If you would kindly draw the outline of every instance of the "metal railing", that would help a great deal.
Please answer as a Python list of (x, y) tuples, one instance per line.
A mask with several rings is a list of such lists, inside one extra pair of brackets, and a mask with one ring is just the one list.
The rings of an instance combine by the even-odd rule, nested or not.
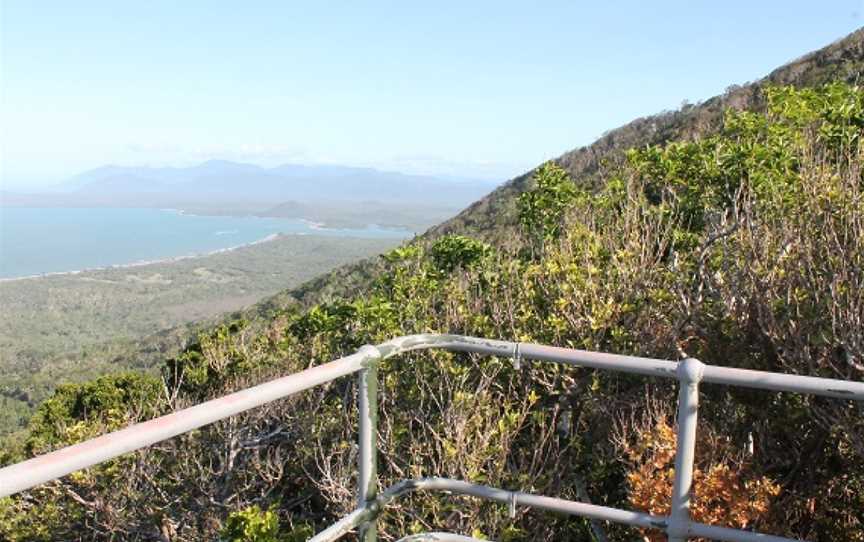
[[(352, 355), (256, 386), (0, 469), (0, 497), (7, 496), (259, 406), (353, 373), (358, 373), (359, 397), (359, 447), (358, 504), (356, 509), (311, 539), (315, 542), (334, 541), (354, 530), (359, 530), (361, 541), (377, 541), (377, 519), (388, 504), (407, 493), (415, 491), (441, 491), (472, 496), (508, 505), (512, 515), (519, 506), (664, 531), (670, 542), (682, 542), (694, 536), (733, 542), (768, 542), (791, 541), (786, 538), (694, 522), (689, 516), (697, 422), (699, 387), (701, 382), (816, 395), (864, 402), (864, 383), (713, 366), (691, 358), (678, 362), (453, 335), (426, 334), (400, 337), (376, 346), (364, 346)], [(669, 516), (660, 516), (550, 497), (494, 488), (457, 480), (430, 478), (403, 481), (379, 493), (377, 471), (377, 369), (382, 360), (405, 352), (422, 349), (441, 349), (512, 358), (517, 367), (522, 360), (554, 362), (583, 367), (675, 379), (680, 383), (677, 412), (678, 425), (671, 512)], [(465, 542), (477, 539), (449, 533), (422, 533), (403, 538), (402, 542), (441, 541)]]

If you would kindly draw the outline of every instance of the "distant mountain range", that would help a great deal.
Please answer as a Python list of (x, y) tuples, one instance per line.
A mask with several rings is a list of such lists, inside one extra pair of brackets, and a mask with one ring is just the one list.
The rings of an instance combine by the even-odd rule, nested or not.
[(62, 185), (59, 191), (38, 194), (2, 193), (2, 205), (9, 206), (133, 206), (137, 207), (164, 206), (256, 207), (266, 203), (268, 208), (285, 201), (349, 203), (354, 201), (405, 202), (461, 207), (489, 193), (497, 184), (489, 181), (414, 175), (366, 168), (331, 165), (307, 165), (287, 164), (272, 168), (221, 160), (212, 160), (189, 168), (172, 168), (104, 166), (77, 175)]

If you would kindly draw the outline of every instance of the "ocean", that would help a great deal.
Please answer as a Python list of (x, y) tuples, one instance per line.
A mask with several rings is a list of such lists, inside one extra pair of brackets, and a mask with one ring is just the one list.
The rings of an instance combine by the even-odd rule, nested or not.
[(297, 234), (373, 238), (406, 238), (412, 235), (409, 231), (380, 228), (372, 224), (363, 229), (329, 229), (303, 220), (274, 218), (188, 215), (172, 209), (104, 208), (0, 208), (0, 278), (11, 278), (133, 264), (206, 254), (265, 240), (277, 234)]

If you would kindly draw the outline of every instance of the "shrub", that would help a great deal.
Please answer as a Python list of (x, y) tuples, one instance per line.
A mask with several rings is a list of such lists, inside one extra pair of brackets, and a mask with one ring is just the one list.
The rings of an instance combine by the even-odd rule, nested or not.
[(568, 174), (564, 169), (552, 162), (547, 162), (538, 168), (533, 175), (533, 187), (519, 196), (518, 203), (519, 220), (527, 234), (538, 244), (558, 238), (562, 230), (565, 213), (573, 206), (582, 193), (576, 186)]
[(431, 246), (430, 255), (435, 266), (440, 272), (449, 273), (458, 268), (466, 268), (478, 264), (492, 252), (491, 247), (485, 243), (462, 235), (447, 235), (435, 241)]

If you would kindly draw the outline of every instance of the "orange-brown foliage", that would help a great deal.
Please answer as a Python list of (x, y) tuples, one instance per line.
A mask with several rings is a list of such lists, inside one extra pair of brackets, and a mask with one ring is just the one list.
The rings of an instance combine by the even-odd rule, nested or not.
[[(721, 453), (723, 459), (702, 464), (698, 461), (694, 471), (694, 494), (691, 503), (691, 516), (695, 521), (742, 529), (750, 526), (767, 511), (770, 501), (779, 494), (781, 488), (768, 477), (754, 477), (742, 460), (734, 460), (729, 453)], [(636, 508), (657, 515), (669, 515), (674, 476), (674, 463), (676, 443), (676, 433), (665, 417), (658, 420), (653, 427), (649, 426), (637, 429), (633, 439), (622, 443), (630, 467), (627, 477), (630, 503)], [(666, 537), (659, 533), (645, 531), (646, 538), (652, 542), (664, 541)], [(727, 441), (714, 440), (711, 444), (721, 447), (730, 447)]]

